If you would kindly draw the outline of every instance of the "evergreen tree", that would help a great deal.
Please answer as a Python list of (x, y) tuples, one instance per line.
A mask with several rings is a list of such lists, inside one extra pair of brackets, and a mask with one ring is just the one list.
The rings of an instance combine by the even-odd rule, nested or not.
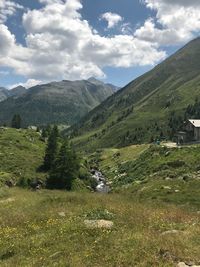
[(58, 147), (58, 135), (59, 135), (57, 126), (54, 126), (48, 138), (47, 146), (46, 148), (44, 160), (44, 164), (43, 165), (44, 169), (48, 171), (49, 170), (53, 167), (56, 159)]
[(47, 180), (47, 188), (52, 189), (62, 189), (71, 190), (73, 180), (77, 178), (78, 174), (79, 166), (77, 158), (75, 153), (72, 148), (71, 148), (67, 142), (65, 142), (61, 147), (58, 156)]
[(20, 129), (21, 127), (21, 118), (19, 114), (15, 114), (12, 119), (11, 126), (13, 128)]

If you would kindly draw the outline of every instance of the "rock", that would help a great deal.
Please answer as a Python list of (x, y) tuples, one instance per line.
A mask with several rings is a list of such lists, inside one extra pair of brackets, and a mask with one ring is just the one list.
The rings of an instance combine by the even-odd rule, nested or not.
[(10, 188), (15, 186), (16, 184), (16, 182), (14, 180), (10, 179), (11, 180), (7, 180), (5, 183), (6, 186), (10, 187)]
[(167, 231), (166, 231), (161, 234), (162, 236), (170, 234), (178, 234), (181, 232), (177, 230), (169, 230)]
[(179, 262), (177, 265), (177, 267), (188, 267), (188, 265), (187, 265), (183, 262)]
[(189, 266), (193, 266), (194, 267), (195, 265), (196, 264), (192, 261), (188, 261), (184, 263)]
[(39, 190), (43, 187), (41, 186), (44, 186), (44, 184), (42, 180), (36, 180), (30, 183), (30, 185), (31, 189), (35, 190)]
[(95, 175), (96, 170), (95, 169), (91, 169), (91, 171), (90, 171), (92, 175)]
[(179, 262), (176, 267), (200, 267), (200, 265), (190, 265), (192, 264), (189, 265), (184, 262)]
[(110, 191), (110, 187), (105, 184), (102, 182), (101, 182), (97, 185), (96, 190), (97, 192), (102, 193), (109, 193)]
[(102, 228), (111, 229), (113, 227), (114, 223), (112, 221), (106, 220), (84, 220), (84, 224), (89, 228)]
[(165, 154), (166, 157), (170, 155), (170, 151), (167, 151)]
[(173, 189), (169, 186), (162, 186), (162, 189), (170, 190)]

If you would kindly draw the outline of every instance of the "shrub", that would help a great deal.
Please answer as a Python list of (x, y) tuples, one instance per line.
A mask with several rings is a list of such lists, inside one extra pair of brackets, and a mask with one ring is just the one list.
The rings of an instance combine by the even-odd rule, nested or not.
[(92, 210), (83, 216), (85, 217), (85, 218), (93, 220), (103, 219), (106, 220), (111, 220), (113, 219), (115, 215), (107, 210), (107, 209), (98, 208), (93, 210)]
[(177, 160), (173, 161), (167, 162), (167, 165), (170, 167), (175, 168), (179, 168), (185, 166), (186, 164), (184, 161), (180, 160)]

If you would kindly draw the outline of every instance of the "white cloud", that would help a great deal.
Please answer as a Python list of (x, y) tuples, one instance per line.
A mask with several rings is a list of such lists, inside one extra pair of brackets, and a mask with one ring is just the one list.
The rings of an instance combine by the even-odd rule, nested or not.
[(6, 55), (10, 53), (9, 52), (14, 45), (15, 43), (15, 39), (14, 35), (11, 34), (7, 27), (8, 26), (6, 26), (2, 24), (0, 24), (0, 53), (1, 57)]
[(23, 9), (23, 6), (19, 4), (12, 1), (6, 0), (0, 0), (0, 23), (4, 23), (7, 19), (10, 16), (14, 15), (18, 9)]
[(106, 20), (108, 24), (107, 28), (110, 29), (115, 27), (119, 22), (123, 21), (123, 18), (119, 15), (114, 13), (108, 12), (105, 13), (100, 16), (100, 19), (102, 19)]
[(137, 29), (135, 33), (135, 37), (144, 40), (151, 42), (156, 42), (160, 45), (170, 45), (181, 44), (186, 42), (193, 38), (200, 30), (200, 1), (198, 0), (145, 0), (143, 1), (149, 9), (154, 9), (157, 13), (155, 19), (147, 19), (143, 26)]
[(15, 88), (19, 86), (22, 86), (26, 88), (27, 89), (37, 85), (42, 84), (42, 81), (37, 80), (33, 79), (30, 79), (28, 80), (24, 83), (19, 83), (8, 86), (9, 89)]
[[(158, 43), (133, 36), (133, 34), (127, 31), (123, 34), (111, 36), (102, 36), (94, 29), (90, 26), (88, 22), (81, 17), (80, 10), (83, 6), (79, 0), (58, 1), (44, 0), (39, 0), (45, 4), (40, 10), (30, 10), (25, 12), (23, 16), (23, 25), (26, 31), (26, 46), (18, 45), (14, 37), (5, 25), (0, 25), (0, 66), (4, 66), (11, 67), (17, 74), (25, 76), (29, 80), (44, 81), (48, 81), (66, 79), (86, 79), (92, 76), (99, 77), (104, 77), (105, 75), (103, 71), (104, 67), (110, 66), (115, 67), (129, 67), (141, 65), (153, 65), (166, 57), (166, 53), (159, 49)], [(128, 24), (123, 27), (128, 28)]]

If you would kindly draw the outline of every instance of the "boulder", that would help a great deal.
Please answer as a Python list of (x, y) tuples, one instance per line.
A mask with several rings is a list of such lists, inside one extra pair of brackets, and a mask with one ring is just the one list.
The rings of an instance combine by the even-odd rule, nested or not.
[(16, 184), (16, 182), (14, 180), (10, 179), (11, 180), (7, 180), (5, 183), (5, 185), (9, 187), (10, 188), (15, 186)]
[(173, 189), (169, 186), (162, 186), (162, 189), (170, 190)]
[(106, 220), (84, 220), (84, 225), (85, 223), (86, 227), (91, 228), (100, 228), (111, 229), (113, 227), (114, 223), (112, 221)]
[(35, 180), (35, 181), (30, 182), (30, 185), (31, 189), (36, 190), (40, 190), (44, 185), (43, 181), (39, 180)]
[(187, 265), (183, 262), (179, 262), (177, 265), (177, 267), (188, 267), (188, 265)]
[(184, 262), (179, 262), (176, 267), (200, 267), (200, 265), (193, 265), (189, 264), (189, 265)]
[(178, 234), (182, 231), (174, 230), (169, 230), (167, 231), (166, 231), (161, 234), (162, 236), (167, 235), (174, 234)]

